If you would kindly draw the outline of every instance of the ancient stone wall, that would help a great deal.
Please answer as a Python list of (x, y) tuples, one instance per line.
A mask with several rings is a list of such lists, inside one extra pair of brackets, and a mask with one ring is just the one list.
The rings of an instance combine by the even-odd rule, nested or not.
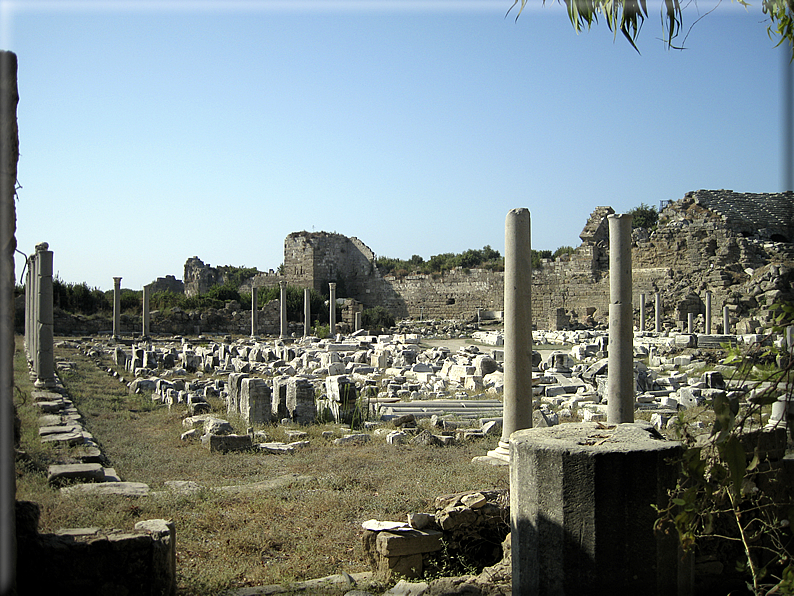
[(304, 231), (290, 234), (285, 240), (284, 257), (284, 271), (286, 280), (289, 285), (311, 288), (323, 295), (329, 295), (329, 282), (337, 283), (337, 296), (355, 298), (361, 301), (360, 296), (372, 293), (372, 286), (377, 284), (374, 253), (360, 240), (333, 233)]
[(170, 292), (178, 294), (184, 293), (184, 284), (182, 280), (178, 280), (172, 275), (167, 275), (164, 277), (159, 277), (149, 285), (151, 293), (160, 292)]
[(208, 264), (206, 266), (196, 255), (185, 262), (184, 269), (183, 279), (185, 295), (189, 297), (197, 296), (207, 292), (212, 286), (223, 283), (223, 279), (218, 270)]
[[(653, 295), (659, 291), (667, 324), (676, 324), (695, 308), (703, 315), (705, 291), (711, 290), (714, 313), (722, 313), (722, 307), (728, 305), (734, 318), (747, 317), (752, 310), (768, 306), (772, 301), (794, 295), (794, 243), (794, 193), (755, 194), (699, 190), (667, 205), (660, 214), (659, 228), (652, 232), (636, 228), (632, 237), (634, 311), (638, 314), (640, 294), (646, 294), (646, 316), (652, 312)], [(439, 275), (382, 276), (375, 265), (375, 254), (359, 240), (335, 233), (296, 231), (285, 239), (283, 276), (271, 274), (257, 276), (255, 285), (274, 285), (283, 279), (292, 286), (309, 287), (327, 297), (329, 281), (337, 283), (337, 298), (353, 298), (368, 308), (379, 305), (388, 308), (398, 318), (475, 320), (478, 309), (501, 312), (503, 301), (503, 274), (499, 272), (458, 269)], [(532, 310), (536, 327), (554, 328), (569, 320), (571, 325), (606, 323), (608, 314), (609, 282), (609, 237), (606, 217), (615, 211), (609, 206), (596, 207), (579, 235), (583, 243), (570, 255), (544, 260), (533, 273)], [(185, 293), (205, 291), (214, 283), (223, 283), (221, 274), (194, 257), (185, 264)]]
[(477, 269), (469, 270), (460, 268), (437, 275), (410, 275), (399, 279), (389, 275), (384, 280), (403, 303), (394, 302), (385, 306), (398, 316), (419, 319), (457, 319), (476, 320), (478, 309), (486, 311), (503, 311), (503, 273)]

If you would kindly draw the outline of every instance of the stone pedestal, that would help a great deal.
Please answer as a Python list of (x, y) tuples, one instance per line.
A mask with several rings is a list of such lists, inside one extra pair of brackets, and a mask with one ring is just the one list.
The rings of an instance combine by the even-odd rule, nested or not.
[(668, 596), (689, 594), (692, 578), (689, 559), (680, 557), (677, 536), (653, 533), (656, 512), (650, 504), (663, 504), (667, 498), (667, 489), (675, 486), (678, 471), (666, 461), (680, 455), (683, 447), (678, 443), (661, 440), (648, 422), (608, 425), (596, 423), (574, 423), (514, 432), (510, 441), (510, 501), (512, 541), (513, 591), (514, 596), (586, 594), (590, 596), (624, 594)]

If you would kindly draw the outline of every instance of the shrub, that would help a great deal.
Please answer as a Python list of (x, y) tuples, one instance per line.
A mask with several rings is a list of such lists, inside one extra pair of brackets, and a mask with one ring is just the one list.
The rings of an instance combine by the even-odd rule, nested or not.
[(651, 230), (655, 229), (658, 222), (659, 214), (656, 207), (647, 205), (641, 202), (640, 206), (633, 208), (627, 213), (633, 216), (632, 227), (635, 228), (643, 228)]

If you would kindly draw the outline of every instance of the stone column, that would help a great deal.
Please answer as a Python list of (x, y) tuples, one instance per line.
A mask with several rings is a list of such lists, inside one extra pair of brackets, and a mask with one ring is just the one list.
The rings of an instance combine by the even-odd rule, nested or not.
[(712, 303), (711, 305), (712, 295), (710, 291), (706, 291), (705, 300), (705, 325), (704, 332), (707, 336), (711, 334)]
[(504, 317), (504, 360), (503, 417), (502, 434), (497, 449), (488, 452), (488, 456), (509, 462), (510, 456), (510, 435), (515, 431), (532, 427), (532, 329), (531, 294), (532, 269), (531, 262), (531, 219), (529, 209), (517, 208), (508, 212), (505, 225)]
[(40, 388), (48, 388), (56, 386), (54, 367), (54, 346), (53, 337), (54, 329), (53, 306), (53, 282), (52, 278), (53, 266), (53, 252), (48, 250), (48, 244), (44, 242), (36, 245), (36, 256), (39, 263), (38, 268), (38, 276), (39, 280), (37, 285), (38, 303), (36, 333), (36, 346), (35, 366), (37, 377), (33, 385)]
[(694, 331), (694, 313), (688, 311), (687, 316), (687, 332), (691, 335)]
[(13, 401), (14, 393), (14, 297), (15, 273), (14, 254), (16, 247), (16, 205), (15, 201), (19, 144), (16, 107), (19, 99), (17, 83), (17, 56), (12, 52), (0, 51), (0, 154), (2, 161), (0, 172), (0, 266), (0, 593), (7, 594), (15, 593), (16, 558), (15, 499), (15, 489), (16, 483), (13, 421), (15, 416)]
[(120, 337), (120, 320), (121, 298), (121, 281), (122, 277), (114, 277), (114, 292), (113, 315), (113, 338), (116, 339)]
[(36, 348), (35, 341), (36, 331), (37, 310), (36, 306), (37, 300), (37, 292), (38, 278), (36, 274), (37, 266), (37, 259), (35, 254), (28, 257), (27, 262), (26, 287), (26, 354), (27, 360), (31, 368), (30, 378), (35, 381), (35, 374), (33, 370), (33, 365), (35, 358)]
[(727, 305), (723, 307), (723, 323), (724, 321), (723, 330), (724, 335), (730, 334), (730, 315), (729, 308)]
[(789, 352), (794, 354), (794, 325), (791, 325), (786, 328), (786, 342), (787, 348)]
[(645, 332), (646, 323), (645, 318), (645, 303), (646, 297), (645, 293), (640, 293), (640, 317), (639, 328), (640, 332)]
[(311, 289), (307, 287), (304, 290), (304, 337), (311, 335), (311, 306), (310, 302), (311, 298)]
[(658, 334), (662, 331), (662, 308), (661, 297), (658, 291), (655, 295), (655, 329)]
[(355, 312), (354, 317), (354, 331), (357, 331), (362, 328), (362, 312)]
[(335, 336), (336, 332), (335, 328), (336, 322), (336, 283), (330, 281), (329, 286), (329, 326), (330, 330), (329, 332), (332, 337)]
[(150, 333), (150, 295), (151, 289), (150, 285), (144, 285), (142, 293), (142, 337), (145, 339), (149, 337)]
[(286, 281), (279, 281), (280, 293), (280, 338), (285, 338), (288, 334), (287, 318), (286, 289), (287, 284)]
[(24, 343), (26, 354), (26, 359), (30, 361), (32, 335), (31, 315), (32, 311), (32, 294), (33, 296), (31, 273), (32, 262), (29, 256), (26, 261), (25, 278), (25, 330)]
[(634, 383), (633, 366), (632, 281), (631, 230), (633, 216), (629, 214), (612, 214), (608, 216), (610, 249), (609, 255), (610, 271), (609, 337), (608, 350), (608, 368), (607, 391), (608, 401), (607, 422), (614, 424), (634, 421)]
[(251, 337), (255, 337), (258, 333), (258, 288), (252, 285), (251, 310)]

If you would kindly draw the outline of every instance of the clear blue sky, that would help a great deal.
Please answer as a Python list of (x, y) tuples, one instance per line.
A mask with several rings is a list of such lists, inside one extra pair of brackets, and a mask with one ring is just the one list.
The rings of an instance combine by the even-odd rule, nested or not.
[[(505, 14), (512, 0), (458, 1), (216, 1), (45, 2), (0, 0), (2, 48), (18, 53), (20, 147), (16, 241), (25, 254), (45, 240), (54, 252), (54, 268), (62, 280), (110, 290), (115, 275), (131, 290), (169, 274), (182, 278), (184, 261), (195, 254), (206, 263), (274, 269), (283, 261), (283, 238), (294, 231), (328, 231), (358, 237), (379, 256), (406, 258), (491, 246), (504, 254), (504, 219), (510, 208), (528, 207), (532, 215), (532, 248), (553, 250), (563, 245), (576, 246), (589, 214), (601, 204), (619, 211), (681, 198), (688, 190), (725, 188), (741, 192), (782, 191), (781, 81), (784, 51), (769, 38), (759, 0), (748, 11), (728, 1), (693, 26), (684, 51), (666, 50), (656, 3), (640, 35), (638, 55), (622, 37), (615, 39), (604, 24), (577, 36), (559, 4), (537, 0), (517, 20)], [(684, 11), (687, 28), (699, 15), (692, 3)], [(699, 2), (701, 14), (714, 5)]]

